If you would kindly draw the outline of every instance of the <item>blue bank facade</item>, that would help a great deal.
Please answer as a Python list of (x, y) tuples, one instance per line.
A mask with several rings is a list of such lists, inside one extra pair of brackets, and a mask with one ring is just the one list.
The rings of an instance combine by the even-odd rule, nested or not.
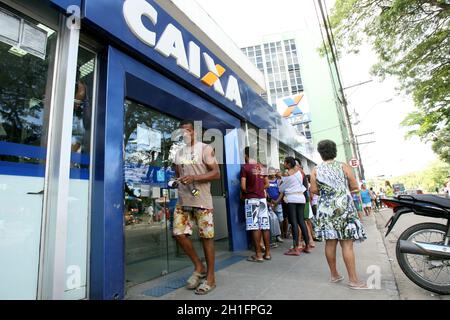
[[(1, 299), (123, 299), (131, 286), (191, 266), (172, 237), (173, 211), (177, 201), (177, 191), (168, 188), (167, 183), (174, 174), (172, 166), (173, 155), (181, 144), (175, 133), (181, 120), (190, 119), (199, 122), (202, 140), (214, 146), (220, 163), (221, 180), (212, 184), (214, 203), (217, 247), (233, 251), (246, 250), (249, 244), (242, 204), (239, 200), (239, 174), (245, 146), (255, 146), (257, 158), (276, 168), (285, 155), (299, 156), (308, 166), (312, 162), (295, 151), (298, 144), (292, 134), (292, 127), (234, 72), (191, 33), (153, 0), (81, 0), (13, 1), (1, 0), (0, 5), (0, 24), (12, 26), (0, 34), (0, 58), (6, 79), (1, 93), (0, 162), (0, 192), (4, 208), (0, 209), (0, 231), (7, 238), (0, 250), (5, 271), (16, 270), (14, 275), (1, 280), (16, 289), (0, 291)], [(198, 238), (193, 238), (200, 253)], [(20, 284), (15, 283), (24, 273)]]

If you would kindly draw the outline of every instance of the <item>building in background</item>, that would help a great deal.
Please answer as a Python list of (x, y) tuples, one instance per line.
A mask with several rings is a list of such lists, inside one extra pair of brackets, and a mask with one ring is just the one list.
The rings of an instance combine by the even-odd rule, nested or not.
[(247, 55), (251, 62), (264, 74), (266, 89), (267, 91), (261, 95), (266, 101), (296, 129), (296, 133), (299, 137), (302, 144), (302, 153), (313, 154), (313, 150), (310, 127), (311, 117), (307, 100), (304, 91), (300, 69), (300, 65), (297, 41), (290, 33), (266, 36), (257, 44), (242, 48), (242, 52)]
[(242, 50), (258, 69), (264, 74), (267, 93), (261, 94), (272, 107), (276, 106), (277, 99), (296, 94), (303, 91), (302, 81), (300, 71), (300, 67), (296, 42), (294, 38), (286, 38), (282, 35), (276, 36), (265, 39), (262, 43), (252, 46), (242, 48)]
[[(342, 91), (339, 84), (337, 67), (333, 61), (326, 56), (322, 57), (318, 52), (324, 41), (319, 24), (307, 24), (300, 15), (299, 20), (300, 29), (262, 37), (262, 39), (256, 39), (241, 49), (256, 67), (264, 73), (267, 92), (261, 96), (294, 126), (303, 143), (303, 152), (311, 152), (316, 161), (320, 161), (320, 157), (314, 150), (318, 142), (324, 139), (330, 139), (336, 142), (338, 149), (338, 160), (347, 163), (353, 157), (351, 142), (344, 109)], [(316, 13), (307, 11), (311, 14)]]

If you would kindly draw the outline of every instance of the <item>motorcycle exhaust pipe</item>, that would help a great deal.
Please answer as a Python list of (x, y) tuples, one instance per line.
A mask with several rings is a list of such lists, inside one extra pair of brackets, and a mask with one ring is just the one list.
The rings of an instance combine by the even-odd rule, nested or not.
[(450, 259), (450, 246), (432, 244), (419, 242), (415, 242), (400, 240), (400, 252), (405, 253), (424, 255), (444, 259)]

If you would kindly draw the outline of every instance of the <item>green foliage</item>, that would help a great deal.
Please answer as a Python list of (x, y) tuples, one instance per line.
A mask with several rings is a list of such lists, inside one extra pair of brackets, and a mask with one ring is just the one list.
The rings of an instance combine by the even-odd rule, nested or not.
[(357, 53), (361, 43), (365, 40), (369, 41), (378, 55), (379, 61), (372, 69), (373, 74), (382, 78), (388, 75), (397, 77), (401, 84), (400, 90), (412, 95), (417, 111), (412, 113), (402, 122), (403, 126), (408, 127), (408, 136), (418, 135), (423, 141), (433, 141), (433, 149), (445, 162), (450, 163), (450, 91), (450, 2), (443, 0), (337, 0), (330, 19), (338, 49), (346, 48), (348, 52)]
[[(403, 183), (406, 189), (420, 189), (425, 192), (431, 193), (435, 193), (436, 187), (441, 193), (442, 187), (443, 189), (445, 183), (450, 180), (450, 178), (446, 178), (450, 175), (450, 165), (447, 163), (438, 160), (431, 163), (430, 164), (427, 169), (420, 171), (392, 178), (389, 179), (391, 184), (398, 183)], [(384, 181), (379, 181), (371, 180), (369, 182), (369, 186), (375, 186), (375, 190), (379, 190), (379, 187), (384, 187)]]

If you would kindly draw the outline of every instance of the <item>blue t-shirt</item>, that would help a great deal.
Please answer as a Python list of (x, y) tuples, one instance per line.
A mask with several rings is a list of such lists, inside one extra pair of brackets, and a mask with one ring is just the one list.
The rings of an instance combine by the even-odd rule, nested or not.
[(277, 200), (280, 194), (279, 188), (278, 185), (278, 180), (276, 179), (272, 181), (269, 181), (269, 186), (267, 189), (267, 193), (270, 199), (275, 200)]
[(361, 198), (363, 203), (371, 203), (371, 199), (370, 195), (369, 190), (365, 189), (367, 190), (361, 190), (360, 192)]

